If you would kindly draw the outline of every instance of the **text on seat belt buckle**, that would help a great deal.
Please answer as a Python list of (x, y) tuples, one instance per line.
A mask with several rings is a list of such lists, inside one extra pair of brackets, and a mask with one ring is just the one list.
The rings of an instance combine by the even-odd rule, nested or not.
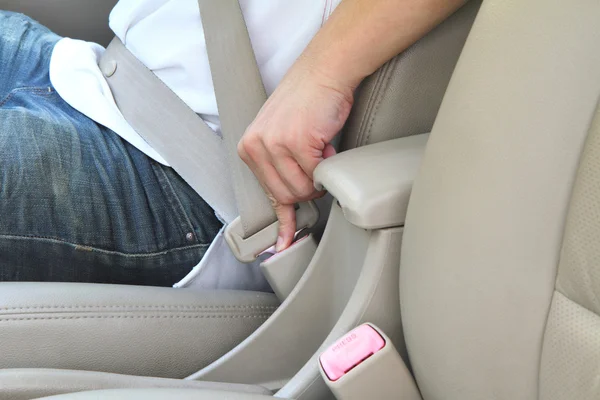
[(372, 324), (363, 324), (342, 337), (320, 355), (320, 372), (327, 385), (338, 400), (389, 399), (422, 400), (414, 380), (401, 357), (389, 338), (380, 330)]
[(369, 325), (364, 324), (358, 327), (340, 339), (320, 356), (321, 365), (328, 378), (332, 381), (336, 381), (365, 360), (383, 348), (386, 344), (384, 339)]
[[(245, 238), (241, 219), (238, 217), (225, 228), (224, 235), (226, 240), (234, 256), (241, 262), (246, 263), (250, 263), (256, 260), (259, 255), (271, 247), (276, 243), (279, 231), (279, 224), (278, 220), (250, 237)], [(313, 227), (318, 222), (319, 216), (319, 211), (314, 202), (309, 202), (299, 203), (299, 207), (296, 211), (296, 221), (297, 231)]]

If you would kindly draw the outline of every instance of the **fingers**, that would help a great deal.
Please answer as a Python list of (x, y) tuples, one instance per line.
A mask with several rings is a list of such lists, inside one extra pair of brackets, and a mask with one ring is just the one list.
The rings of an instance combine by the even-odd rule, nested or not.
[(314, 171), (319, 163), (323, 160), (323, 154), (322, 150), (311, 148), (308, 152), (305, 147), (300, 147), (291, 149), (292, 153), (291, 155), (307, 176), (311, 178), (311, 183)]
[(314, 175), (314, 171), (322, 160), (333, 156), (336, 154), (336, 150), (331, 144), (325, 143), (321, 140), (313, 137), (314, 138), (306, 138), (307, 142), (304, 146), (298, 146), (290, 148), (291, 155), (297, 162), (307, 176), (311, 177), (311, 182)]
[(286, 205), (277, 203), (273, 206), (279, 222), (279, 230), (277, 242), (275, 248), (278, 253), (288, 248), (292, 243), (295, 235), (296, 227), (296, 216), (294, 204)]
[(310, 200), (322, 196), (322, 193), (315, 190), (313, 181), (304, 171), (290, 153), (266, 147), (262, 141), (245, 141), (243, 140), (238, 147), (238, 152), (240, 156), (257, 177), (266, 192), (270, 193), (278, 202), (285, 205)]
[(294, 205), (298, 202), (311, 200), (323, 196), (325, 192), (315, 190), (312, 174), (319, 162), (324, 158), (334, 155), (335, 151), (332, 146), (326, 145), (323, 150), (311, 148), (293, 154), (290, 146), (266, 145), (268, 141), (256, 134), (246, 133), (238, 146), (238, 154), (256, 176), (270, 199), (279, 223), (279, 228), (276, 251), (280, 252), (288, 248), (293, 242), (296, 231), (296, 214)]
[(295, 198), (296, 202), (309, 200), (313, 199), (316, 193), (313, 181), (302, 169), (298, 164), (291, 156), (275, 158), (273, 160), (274, 166), (281, 179)]
[(323, 158), (326, 159), (336, 155), (337, 153), (337, 152), (334, 147), (330, 144), (327, 144), (324, 149), (323, 152)]

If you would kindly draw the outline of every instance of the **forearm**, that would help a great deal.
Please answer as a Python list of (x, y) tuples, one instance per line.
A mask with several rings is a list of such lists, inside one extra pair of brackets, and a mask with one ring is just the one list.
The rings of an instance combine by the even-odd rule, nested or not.
[(343, 0), (327, 22), (314, 38), (300, 58), (298, 63), (350, 89), (354, 89), (364, 78), (372, 73), (387, 61), (407, 48), (464, 4), (468, 0)]
[(280, 223), (276, 249), (281, 252), (292, 243), (296, 227), (294, 203), (311, 200), (320, 194), (314, 190), (313, 176), (315, 168), (322, 160), (336, 153), (330, 142), (341, 130), (349, 115), (353, 101), (353, 91), (364, 78), (415, 42), (467, 1), (465, 0), (343, 0), (323, 28), (319, 31), (260, 111), (255, 120), (248, 128), (238, 147), (239, 155), (256, 175), (270, 198)]

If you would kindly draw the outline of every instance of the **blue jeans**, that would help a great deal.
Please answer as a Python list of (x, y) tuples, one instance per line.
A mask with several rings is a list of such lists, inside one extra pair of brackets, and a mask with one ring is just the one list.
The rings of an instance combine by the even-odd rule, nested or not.
[(49, 78), (49, 63), (53, 47), (60, 38), (46, 28), (22, 15), (0, 11), (0, 281), (65, 281), (169, 286), (181, 279), (198, 263), (221, 226), (213, 211), (174, 171), (155, 162), (108, 129), (94, 122), (65, 103), (53, 88)]

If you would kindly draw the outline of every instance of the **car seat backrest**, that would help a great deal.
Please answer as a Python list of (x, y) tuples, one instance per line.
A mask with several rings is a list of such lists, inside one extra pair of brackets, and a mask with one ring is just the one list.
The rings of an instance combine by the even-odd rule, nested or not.
[(99, 43), (105, 46), (114, 36), (107, 23), (109, 14), (118, 0), (60, 0), (56, 1), (34, 0), (0, 0), (0, 10), (5, 10), (23, 13), (42, 23), (60, 35)]
[(597, 109), (600, 87), (600, 2), (589, 0), (485, 0), (481, 8), (450, 83), (428, 144), (421, 170), (414, 185), (403, 244), (400, 285), (402, 313), (409, 356), (424, 399), (468, 400), (483, 399), (597, 399), (600, 395), (600, 121)]
[(453, 15), (408, 49), (391, 60), (364, 81), (356, 91), (354, 107), (342, 133), (341, 148), (345, 150), (401, 137), (430, 132), (449, 81), (482, 0), (472, 0)]

